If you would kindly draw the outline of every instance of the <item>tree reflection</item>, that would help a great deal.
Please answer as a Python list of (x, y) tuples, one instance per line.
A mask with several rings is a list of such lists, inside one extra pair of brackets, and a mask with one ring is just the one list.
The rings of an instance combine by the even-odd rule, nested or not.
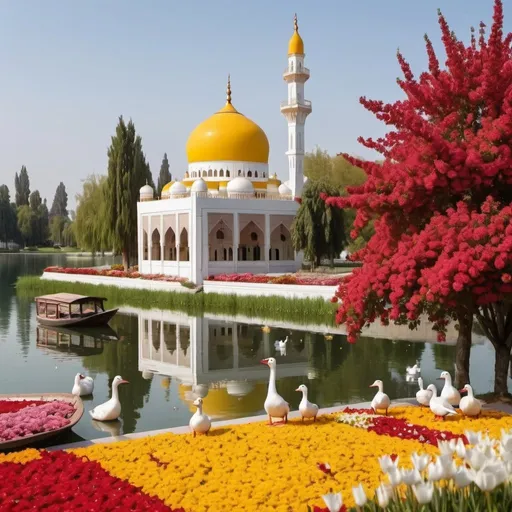
[(109, 322), (119, 335), (120, 341), (106, 343), (102, 354), (83, 358), (83, 366), (94, 373), (106, 373), (109, 377), (109, 391), (111, 391), (111, 382), (116, 375), (120, 375), (130, 383), (121, 390), (123, 406), (122, 410), (123, 432), (135, 432), (137, 421), (140, 417), (139, 410), (144, 406), (144, 397), (149, 395), (152, 381), (144, 379), (138, 368), (138, 316), (118, 314)]

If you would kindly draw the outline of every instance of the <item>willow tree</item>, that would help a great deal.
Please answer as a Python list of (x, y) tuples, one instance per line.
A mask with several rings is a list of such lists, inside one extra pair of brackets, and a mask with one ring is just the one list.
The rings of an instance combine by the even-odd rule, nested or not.
[(77, 205), (75, 221), (73, 223), (77, 245), (82, 249), (94, 252), (103, 252), (107, 250), (112, 250), (112, 245), (110, 223), (104, 222), (108, 215), (107, 188), (107, 177), (91, 175), (84, 181), (82, 193), (76, 196)]
[(108, 153), (107, 200), (107, 216), (106, 220), (109, 224), (111, 231), (114, 252), (122, 254), (124, 267), (127, 271), (132, 258), (136, 255), (137, 241), (137, 204), (140, 188), (147, 183), (154, 187), (149, 165), (142, 150), (141, 136), (137, 135), (134, 124), (131, 120), (126, 124), (122, 116), (120, 116), (115, 135), (112, 138)]
[(327, 205), (321, 198), (322, 194), (333, 195), (338, 193), (337, 189), (324, 183), (312, 181), (307, 181), (302, 193), (301, 204), (292, 226), (292, 242), (295, 249), (304, 251), (305, 259), (311, 262), (311, 267), (320, 266), (322, 258), (328, 258), (332, 264), (335, 257), (340, 254), (346, 242), (345, 231), (343, 227), (343, 210)]

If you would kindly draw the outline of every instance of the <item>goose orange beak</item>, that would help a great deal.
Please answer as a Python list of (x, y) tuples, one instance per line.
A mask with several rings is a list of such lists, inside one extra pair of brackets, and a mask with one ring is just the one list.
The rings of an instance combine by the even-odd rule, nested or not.
[(468, 391), (465, 389), (460, 389), (459, 391), (460, 393), (464, 393)]
[(121, 384), (129, 384), (129, 381), (125, 380), (122, 380), (118, 383)]
[(260, 362), (260, 363), (268, 366), (268, 359), (262, 359)]

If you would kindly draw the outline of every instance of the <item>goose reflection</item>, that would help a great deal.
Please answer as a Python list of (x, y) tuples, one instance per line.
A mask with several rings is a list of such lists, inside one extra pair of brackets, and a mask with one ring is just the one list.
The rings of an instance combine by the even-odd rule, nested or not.
[(118, 420), (107, 422), (100, 422), (95, 420), (91, 420), (91, 423), (94, 429), (101, 432), (109, 433), (113, 437), (121, 436), (122, 422)]

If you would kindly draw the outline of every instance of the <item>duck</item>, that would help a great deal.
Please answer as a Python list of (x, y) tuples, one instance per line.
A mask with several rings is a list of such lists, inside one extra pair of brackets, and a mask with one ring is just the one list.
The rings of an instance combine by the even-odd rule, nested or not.
[(373, 384), (368, 387), (377, 387), (378, 391), (374, 397), (371, 403), (371, 407), (376, 415), (379, 410), (385, 410), (386, 416), (391, 403), (389, 396), (383, 392), (383, 382), (380, 380), (375, 380)]
[(274, 344), (276, 350), (278, 350), (285, 349), (288, 341), (289, 336), (285, 336), (287, 337), (283, 340), (276, 340)]
[(432, 395), (429, 406), (431, 411), (435, 414), (436, 418), (441, 418), (443, 421), (447, 415), (456, 415), (457, 413), (453, 407), (445, 397), (441, 396), (437, 397), (437, 390), (434, 384), (430, 384), (426, 389), (431, 391)]
[(418, 379), (419, 390), (416, 394), (416, 398), (419, 404), (423, 406), (429, 406), (432, 395), (433, 395), (431, 389), (424, 389), (423, 384), (423, 380), (420, 376)]
[(196, 411), (191, 418), (189, 422), (189, 426), (193, 433), (193, 435), (195, 438), (197, 433), (207, 435), (211, 427), (211, 421), (208, 415), (204, 414), (202, 410), (203, 404), (203, 400), (200, 396), (194, 400), (193, 405), (197, 407)]
[(308, 401), (308, 389), (306, 385), (302, 384), (294, 391), (302, 392), (302, 399), (299, 405), (299, 411), (302, 417), (302, 420), (312, 418), (315, 423), (319, 409), (318, 405)]
[(452, 379), (450, 373), (444, 370), (441, 374), (439, 379), (444, 379), (445, 383), (441, 392), (441, 397), (445, 398), (453, 407), (459, 405), (461, 398), (459, 391), (452, 385)]
[(459, 407), (463, 414), (467, 416), (473, 416), (478, 417), (480, 414), (482, 409), (482, 405), (480, 401), (474, 397), (472, 386), (467, 384), (459, 391), (462, 393), (467, 392), (467, 396), (462, 397), (460, 401)]
[(421, 369), (418, 364), (413, 365), (415, 366), (409, 367), (409, 365), (406, 369), (406, 374), (411, 376), (415, 377), (421, 374)]
[(94, 388), (94, 381), (90, 376), (85, 376), (81, 373), (77, 373), (75, 377), (74, 384), (72, 390), (72, 394), (76, 396), (83, 396), (92, 395)]
[(267, 396), (264, 404), (264, 408), (268, 416), (269, 421), (269, 425), (273, 425), (272, 418), (281, 418), (283, 423), (287, 423), (288, 415), (290, 411), (289, 404), (277, 393), (276, 386), (276, 369), (277, 363), (275, 358), (271, 357), (266, 359), (261, 360), (261, 363), (267, 365), (270, 369), (270, 375)]
[(97, 406), (89, 412), (93, 419), (99, 421), (110, 421), (117, 420), (121, 413), (121, 405), (118, 394), (118, 386), (122, 384), (128, 384), (128, 382), (118, 375), (113, 379), (112, 386), (112, 397), (106, 402)]

